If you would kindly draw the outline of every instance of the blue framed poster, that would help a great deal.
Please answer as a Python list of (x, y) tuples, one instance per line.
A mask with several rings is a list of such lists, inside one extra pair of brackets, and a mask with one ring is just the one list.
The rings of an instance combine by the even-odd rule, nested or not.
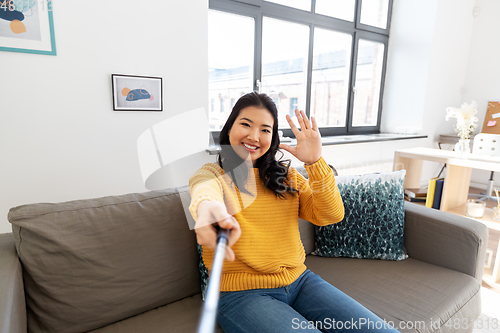
[(56, 51), (53, 20), (53, 0), (0, 0), (0, 51), (20, 52), (25, 53), (52, 55), (56, 55)]

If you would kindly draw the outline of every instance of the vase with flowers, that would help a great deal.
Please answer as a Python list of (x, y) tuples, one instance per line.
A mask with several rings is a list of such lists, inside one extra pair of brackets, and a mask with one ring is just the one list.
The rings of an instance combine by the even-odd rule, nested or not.
[(477, 114), (477, 105), (475, 101), (473, 101), (469, 104), (464, 102), (460, 108), (448, 107), (446, 110), (447, 113), (446, 118), (447, 122), (451, 118), (456, 118), (456, 123), (453, 127), (459, 136), (459, 140), (455, 146), (455, 150), (459, 155), (463, 157), (470, 153), (470, 137), (474, 132), (477, 126), (476, 122), (478, 121), (478, 118), (474, 116)]

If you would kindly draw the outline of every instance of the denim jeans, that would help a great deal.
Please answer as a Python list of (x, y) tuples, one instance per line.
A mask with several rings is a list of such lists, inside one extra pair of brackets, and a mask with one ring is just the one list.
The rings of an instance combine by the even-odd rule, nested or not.
[(262, 333), (296, 332), (300, 331), (319, 332), (398, 332), (387, 323), (360, 304), (307, 269), (293, 284), (284, 287), (268, 289), (258, 289), (230, 292), (221, 292), (217, 320), (225, 333), (241, 332)]

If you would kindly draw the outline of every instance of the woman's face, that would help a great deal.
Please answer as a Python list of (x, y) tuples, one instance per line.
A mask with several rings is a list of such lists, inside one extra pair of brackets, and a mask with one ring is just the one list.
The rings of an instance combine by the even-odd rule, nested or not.
[(249, 106), (241, 110), (232, 127), (229, 132), (229, 140), (231, 145), (235, 151), (242, 159), (246, 160), (249, 155), (254, 166), (257, 159), (264, 155), (269, 149), (271, 145), (274, 121), (271, 112), (264, 108), (258, 108), (253, 106)]

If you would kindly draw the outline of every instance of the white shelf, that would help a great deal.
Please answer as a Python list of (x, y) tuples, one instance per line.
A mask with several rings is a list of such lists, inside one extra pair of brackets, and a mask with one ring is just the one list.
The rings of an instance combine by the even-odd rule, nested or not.
[(448, 212), (457, 215), (459, 215), (475, 220), (484, 224), (490, 229), (494, 229), (495, 230), (500, 231), (500, 221), (493, 220), (492, 215), (493, 217), (493, 210), (490, 208), (485, 208), (485, 212), (482, 218), (472, 218), (465, 215), (465, 204), (464, 204), (451, 209), (446, 212)]

